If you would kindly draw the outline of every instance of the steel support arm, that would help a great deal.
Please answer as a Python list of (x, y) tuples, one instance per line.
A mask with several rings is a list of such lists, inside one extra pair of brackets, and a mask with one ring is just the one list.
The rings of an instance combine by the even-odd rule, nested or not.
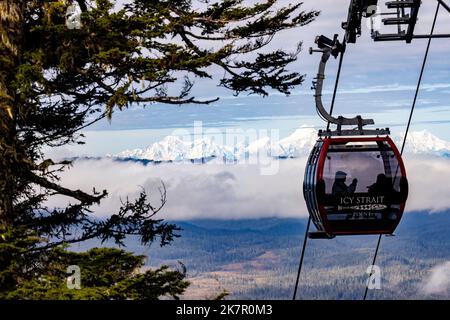
[(315, 97), (316, 107), (321, 116), (327, 121), (334, 124), (338, 125), (338, 130), (342, 126), (358, 126), (359, 129), (366, 125), (374, 124), (374, 119), (362, 119), (360, 115), (353, 118), (349, 118), (341, 117), (336, 118), (332, 116), (328, 113), (324, 107), (322, 100), (323, 83), (325, 78), (325, 73), (326, 65), (331, 55), (331, 49), (324, 49), (320, 63), (315, 85)]

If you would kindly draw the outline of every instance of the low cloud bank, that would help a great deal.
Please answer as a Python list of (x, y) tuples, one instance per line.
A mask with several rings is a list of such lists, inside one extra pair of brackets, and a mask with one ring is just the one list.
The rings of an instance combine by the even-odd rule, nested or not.
[[(239, 219), (270, 217), (307, 217), (307, 212), (302, 193), (303, 173), (307, 157), (295, 158), (297, 159), (277, 160), (278, 172), (273, 175), (261, 175), (261, 166), (246, 164), (229, 165), (211, 164), (175, 164), (145, 165), (135, 162), (121, 162), (110, 159), (76, 161), (73, 168), (62, 175), (62, 182), (65, 186), (90, 191), (94, 187), (98, 190), (108, 189), (109, 195), (100, 206), (93, 208), (96, 215), (103, 216), (115, 213), (125, 198), (134, 199), (143, 188), (150, 194), (150, 198), (156, 205), (159, 200), (158, 188), (163, 180), (167, 189), (168, 202), (160, 215), (161, 218), (178, 219), (208, 218)], [(448, 182), (450, 178), (450, 159), (415, 155), (405, 159), (409, 176), (410, 193), (407, 205), (407, 211), (427, 210), (433, 212), (443, 211), (450, 208), (450, 191)], [(69, 201), (66, 197), (50, 199), (49, 206), (63, 206)]]
[(438, 212), (446, 210), (450, 208), (450, 159), (423, 155), (424, 156), (412, 155), (406, 157), (405, 160), (409, 182), (410, 192), (406, 207), (406, 211), (420, 211), (427, 210), (431, 212)]

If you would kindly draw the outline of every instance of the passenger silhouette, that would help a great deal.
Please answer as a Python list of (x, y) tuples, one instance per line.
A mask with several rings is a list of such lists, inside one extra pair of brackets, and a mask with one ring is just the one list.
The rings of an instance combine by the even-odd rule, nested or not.
[(377, 175), (377, 179), (375, 183), (369, 186), (368, 187), (368, 193), (375, 194), (380, 194), (384, 193), (386, 185), (386, 179), (387, 181), (385, 174), (382, 173)]
[(332, 187), (332, 194), (335, 195), (346, 195), (351, 194), (355, 192), (357, 183), (357, 178), (353, 179), (352, 183), (348, 186), (345, 183), (347, 174), (345, 172), (341, 171), (337, 171), (335, 175), (335, 180)]
[(385, 195), (393, 194), (395, 191), (393, 187), (391, 179), (387, 178), (385, 174), (381, 173), (382, 174), (378, 174), (377, 179), (375, 183), (368, 187), (368, 193), (372, 194), (376, 194)]

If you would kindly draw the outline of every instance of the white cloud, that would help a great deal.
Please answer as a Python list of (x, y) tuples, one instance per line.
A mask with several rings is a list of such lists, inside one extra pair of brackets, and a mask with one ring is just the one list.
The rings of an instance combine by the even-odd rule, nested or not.
[(448, 159), (429, 156), (417, 156), (405, 156), (405, 162), (409, 176), (410, 193), (407, 204), (406, 209), (412, 211), (429, 210), (432, 212), (442, 211), (450, 208), (450, 189), (448, 181), (450, 180), (450, 160)]
[[(120, 204), (120, 199), (136, 197), (142, 187), (152, 195), (151, 200), (158, 203), (159, 195), (157, 189), (162, 179), (166, 185), (168, 194), (168, 201), (160, 217), (174, 219), (211, 218), (238, 219), (268, 217), (306, 217), (307, 213), (302, 193), (303, 174), (306, 157), (296, 159), (282, 160), (278, 162), (278, 174), (266, 176), (261, 175), (261, 167), (257, 165), (240, 164), (236, 165), (208, 164), (204, 165), (188, 164), (174, 164), (146, 165), (130, 162), (117, 162), (110, 159), (77, 161), (72, 169), (62, 175), (62, 183), (69, 187), (90, 191), (94, 186), (97, 190), (108, 189), (109, 197), (103, 201), (100, 207), (94, 208), (95, 214), (102, 216), (116, 212)], [(450, 208), (448, 181), (450, 177), (450, 159), (427, 156), (411, 156), (407, 157), (406, 164), (409, 175), (410, 193), (407, 205), (407, 211), (428, 210), (432, 212), (445, 210)], [(67, 200), (60, 198), (51, 200), (50, 205), (63, 206)]]
[[(135, 198), (142, 187), (152, 195), (151, 200), (158, 203), (159, 195), (157, 189), (162, 179), (167, 187), (168, 202), (161, 217), (175, 219), (206, 218), (252, 218), (268, 216), (291, 217), (306, 216), (305, 208), (301, 195), (301, 186), (304, 165), (306, 158), (287, 161), (281, 161), (278, 174), (271, 176), (264, 176), (260, 174), (261, 168), (256, 165), (223, 165), (209, 164), (205, 165), (187, 164), (166, 164), (145, 166), (139, 163), (123, 162), (116, 162), (108, 159), (98, 160), (87, 160), (77, 161), (72, 169), (64, 174), (62, 181), (67, 187), (78, 188), (89, 192), (95, 186), (97, 190), (108, 189), (109, 197), (103, 201), (100, 207), (94, 209), (97, 215), (105, 215), (115, 212), (120, 205), (120, 199), (126, 197)], [(63, 206), (67, 200), (62, 197), (52, 201), (52, 205)]]
[[(378, 93), (389, 92), (406, 91), (411, 92), (416, 89), (416, 85), (401, 85), (395, 82), (395, 84), (375, 86), (370, 86), (351, 89), (345, 89), (340, 91), (341, 94), (357, 94)], [(450, 88), (450, 84), (446, 83), (439, 83), (433, 84), (422, 84), (421, 89), (423, 91), (431, 92), (437, 90)], [(421, 104), (429, 104), (429, 101), (425, 100), (420, 101)], [(326, 93), (333, 93), (330, 91)]]
[(422, 290), (425, 294), (429, 295), (433, 294), (442, 295), (448, 295), (450, 292), (450, 261), (445, 262), (434, 267), (430, 270), (430, 274), (426, 280), (423, 286)]

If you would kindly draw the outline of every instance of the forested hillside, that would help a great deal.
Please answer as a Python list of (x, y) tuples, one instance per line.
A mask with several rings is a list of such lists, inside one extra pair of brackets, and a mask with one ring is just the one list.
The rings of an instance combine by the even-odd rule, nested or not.
[[(165, 263), (177, 268), (179, 260), (187, 267), (188, 277), (192, 283), (184, 298), (210, 298), (224, 289), (230, 292), (228, 299), (291, 299), (295, 279), (306, 220), (300, 219), (274, 219), (252, 220), (201, 220), (176, 223), (183, 228), (181, 235), (172, 246), (161, 249), (156, 246), (146, 249), (131, 240), (128, 244), (129, 248), (149, 256), (147, 265), (154, 267)], [(394, 237), (383, 237), (377, 264), (381, 267), (382, 277), (382, 289), (369, 291), (368, 299), (406, 299), (448, 297), (448, 292), (440, 295), (425, 294), (423, 289), (433, 267), (450, 259), (450, 215), (446, 213), (429, 214), (425, 213), (406, 213)], [(362, 299), (365, 287), (366, 275), (365, 271), (371, 262), (374, 249), (376, 245), (376, 236), (363, 236), (359, 237), (342, 237), (331, 240), (313, 240), (308, 243), (299, 290), (299, 299)]]

